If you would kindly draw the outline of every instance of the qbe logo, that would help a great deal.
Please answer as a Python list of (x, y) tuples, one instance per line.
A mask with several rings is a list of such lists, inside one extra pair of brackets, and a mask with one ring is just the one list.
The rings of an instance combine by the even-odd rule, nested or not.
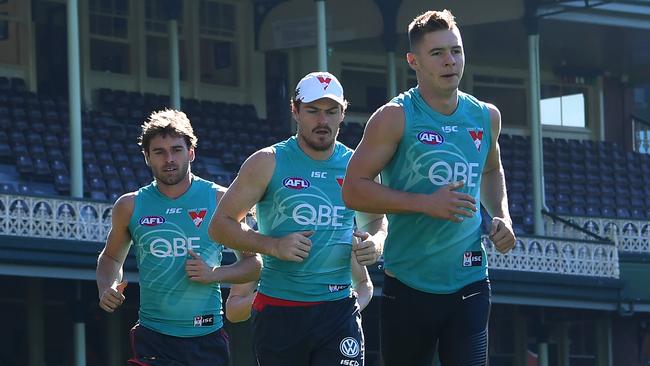
[(290, 189), (300, 190), (302, 189), (309, 188), (311, 183), (307, 180), (299, 177), (288, 177), (283, 180), (283, 186), (284, 186)]
[(346, 357), (350, 358), (354, 358), (358, 356), (360, 351), (360, 346), (358, 342), (355, 338), (351, 337), (346, 337), (341, 341), (340, 346), (340, 352)]
[(159, 237), (152, 240), (149, 245), (150, 253), (155, 256), (160, 258), (173, 257), (184, 257), (188, 255), (188, 250), (193, 250), (195, 251), (200, 248), (199, 242), (201, 237), (190, 237), (186, 238), (178, 237), (169, 240)]
[(419, 133), (417, 137), (419, 141), (425, 144), (432, 145), (438, 145), (444, 143), (444, 139), (442, 135), (434, 131), (424, 131)]

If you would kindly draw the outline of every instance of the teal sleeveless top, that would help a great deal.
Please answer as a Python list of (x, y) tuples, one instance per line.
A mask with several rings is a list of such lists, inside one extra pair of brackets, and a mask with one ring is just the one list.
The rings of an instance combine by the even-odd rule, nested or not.
[[(459, 190), (472, 196), (480, 203), (481, 176), (491, 144), (491, 124), (487, 106), (472, 96), (459, 91), (457, 109), (449, 116), (438, 113), (429, 107), (415, 87), (391, 100), (402, 107), (405, 115), (404, 133), (393, 157), (381, 173), (383, 184), (400, 191), (423, 193), (432, 193), (447, 184), (461, 180), (465, 181), (465, 186)], [(487, 258), (481, 242), (481, 217), (480, 210), (471, 218), (464, 217), (462, 224), (433, 218), (423, 214), (387, 214), (389, 224), (384, 254), (386, 270), (392, 272), (400, 281), (417, 290), (432, 293), (452, 293), (471, 283), (487, 278)]]
[(353, 151), (337, 141), (330, 159), (321, 161), (312, 159), (301, 150), (295, 136), (274, 145), (276, 166), (266, 192), (256, 207), (259, 233), (273, 237), (280, 237), (299, 231), (315, 231), (311, 238), (312, 246), (308, 257), (301, 263), (280, 260), (271, 256), (264, 256), (259, 292), (268, 296), (293, 301), (327, 301), (341, 299), (350, 296), (351, 276), (350, 262), (352, 236), (354, 224), (354, 211), (346, 208), (342, 198), (341, 188), (347, 165)]
[(203, 284), (190, 281), (185, 270), (185, 260), (190, 257), (187, 249), (191, 249), (196, 253), (210, 266), (220, 266), (223, 246), (212, 241), (208, 235), (208, 224), (216, 208), (218, 185), (195, 176), (188, 191), (176, 199), (172, 199), (160, 193), (155, 182), (140, 189), (137, 193), (134, 210), (129, 226), (138, 266), (140, 279), (140, 301), (139, 320), (142, 325), (159, 333), (180, 337), (191, 337), (204, 335), (216, 331), (222, 327), (221, 295), (219, 283)]

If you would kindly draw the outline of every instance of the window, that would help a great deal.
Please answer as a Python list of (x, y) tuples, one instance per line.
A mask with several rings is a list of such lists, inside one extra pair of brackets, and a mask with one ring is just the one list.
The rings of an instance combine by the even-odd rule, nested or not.
[(90, 38), (91, 66), (92, 70), (107, 71), (126, 74), (130, 73), (130, 53), (128, 20), (129, 20), (129, 0), (89, 0), (89, 16)]
[(586, 91), (580, 88), (572, 87), (564, 87), (553, 85), (543, 85), (541, 92), (540, 111), (541, 123), (545, 125), (572, 127), (586, 127), (585, 101), (586, 99)]
[[(146, 40), (146, 69), (148, 77), (159, 78), (168, 78), (170, 69), (169, 60), (170, 55), (168, 34), (168, 16), (165, 4), (166, 0), (147, 0), (145, 4)], [(183, 38), (183, 2), (181, 2), (180, 11), (178, 15), (179, 52), (180, 72), (180, 76), (181, 80), (185, 80), (187, 76), (187, 62), (185, 48), (185, 42)]]
[(503, 124), (507, 126), (526, 126), (528, 121), (527, 98), (527, 93), (523, 79), (510, 77), (503, 77), (480, 75), (475, 75), (473, 79), (474, 86), (472, 94), (477, 98), (485, 102), (494, 104), (501, 112)]
[(24, 33), (21, 32), (21, 25), (19, 11), (20, 4), (18, 0), (2, 0), (0, 3), (0, 64), (12, 64), (17, 65), (21, 63), (20, 54), (21, 56), (21, 45), (26, 44), (27, 40), (23, 39)]
[(199, 9), (200, 37), (200, 57), (201, 81), (206, 83), (233, 86), (239, 85), (238, 50), (236, 43), (237, 17), (237, 9), (235, 4), (210, 0), (201, 0)]
[(374, 66), (370, 65), (366, 67), (353, 67), (349, 64), (344, 64), (341, 76), (342, 83), (345, 85), (345, 98), (350, 101), (348, 111), (353, 112), (372, 113), (378, 108), (387, 102), (387, 96), (386, 75), (383, 69), (378, 69)]

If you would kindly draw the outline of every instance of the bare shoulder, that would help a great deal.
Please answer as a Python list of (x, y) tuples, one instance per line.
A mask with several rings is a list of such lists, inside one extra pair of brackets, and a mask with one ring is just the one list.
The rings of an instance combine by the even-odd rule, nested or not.
[(375, 111), (375, 112), (370, 118), (366, 127), (366, 131), (375, 132), (385, 137), (399, 140), (403, 134), (405, 118), (403, 107), (394, 103), (387, 103)]
[(135, 205), (135, 200), (137, 196), (137, 192), (129, 192), (119, 197), (116, 201), (113, 206), (112, 213), (113, 221), (122, 222), (128, 223), (133, 213)]
[(275, 167), (275, 149), (272, 147), (267, 147), (257, 151), (247, 158), (240, 169), (240, 174), (245, 173), (265, 174), (272, 173)]
[(487, 107), (489, 112), (491, 121), (493, 127), (493, 129), (496, 122), (500, 127), (501, 121), (501, 114), (499, 110), (495, 105), (490, 103), (486, 103), (486, 107)]

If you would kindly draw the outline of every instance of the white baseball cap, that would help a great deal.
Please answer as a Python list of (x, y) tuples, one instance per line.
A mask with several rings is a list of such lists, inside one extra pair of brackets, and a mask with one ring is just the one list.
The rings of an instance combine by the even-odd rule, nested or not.
[(342, 106), (345, 106), (345, 100), (342, 86), (336, 77), (330, 73), (326, 72), (313, 72), (308, 74), (300, 80), (295, 89), (295, 100), (305, 103), (309, 103), (322, 98), (329, 98), (337, 102)]

